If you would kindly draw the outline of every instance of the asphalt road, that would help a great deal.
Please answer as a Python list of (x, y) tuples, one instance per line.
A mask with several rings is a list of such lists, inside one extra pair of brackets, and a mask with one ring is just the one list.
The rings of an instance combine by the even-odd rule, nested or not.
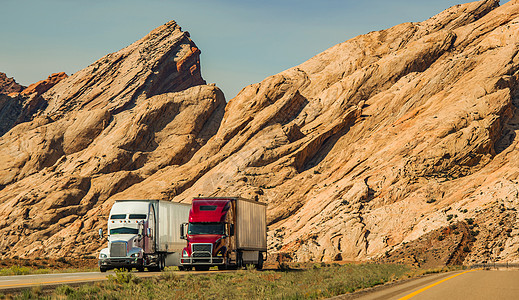
[[(114, 274), (113, 270), (105, 273), (97, 272), (67, 273), (44, 274), (30, 275), (0, 276), (0, 292), (5, 292), (16, 291), (37, 286), (48, 287), (52, 287), (66, 284), (71, 285), (81, 284), (82, 283), (95, 282), (107, 280), (107, 275)], [(231, 271), (191, 271), (189, 272), (174, 272), (179, 275), (190, 274), (207, 274), (217, 272), (221, 273), (224, 272), (233, 272)], [(133, 272), (134, 275), (143, 278), (161, 275), (161, 272)]]
[(504, 269), (502, 270), (474, 270), (454, 272), (433, 275), (396, 284), (392, 284), (374, 289), (368, 292), (363, 292), (334, 298), (337, 299), (357, 299), (361, 300), (390, 299), (412, 300), (445, 299), (468, 299), (472, 300), (485, 299), (519, 299), (519, 270), (515, 269), (508, 270)]

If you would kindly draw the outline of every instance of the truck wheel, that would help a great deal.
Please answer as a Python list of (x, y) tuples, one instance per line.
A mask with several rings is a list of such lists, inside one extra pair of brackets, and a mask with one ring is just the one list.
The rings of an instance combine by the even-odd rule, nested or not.
[(263, 267), (263, 255), (260, 251), (258, 259), (258, 263), (255, 266), (257, 270), (261, 270)]
[(139, 272), (144, 272), (144, 267), (138, 267), (137, 270)]
[(244, 265), (242, 257), (242, 252), (238, 252), (237, 255), (236, 261), (236, 265), (237, 269), (240, 269), (245, 266)]
[(108, 270), (106, 268), (100, 267), (100, 272), (105, 272)]
[(165, 257), (166, 259), (165, 255), (162, 255), (160, 261), (160, 271), (163, 271), (165, 267)]
[(208, 266), (195, 266), (195, 270), (198, 271), (207, 271), (211, 268)]

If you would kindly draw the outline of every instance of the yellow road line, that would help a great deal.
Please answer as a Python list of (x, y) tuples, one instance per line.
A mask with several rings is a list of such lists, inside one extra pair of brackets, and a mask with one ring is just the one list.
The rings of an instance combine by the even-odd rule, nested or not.
[(406, 300), (411, 298), (429, 289), (446, 281), (461, 275), (467, 273), (478, 270), (479, 269), (473, 269), (475, 270), (471, 270), (460, 273), (444, 279), (425, 287), (412, 293), (408, 295), (398, 299), (399, 300)]

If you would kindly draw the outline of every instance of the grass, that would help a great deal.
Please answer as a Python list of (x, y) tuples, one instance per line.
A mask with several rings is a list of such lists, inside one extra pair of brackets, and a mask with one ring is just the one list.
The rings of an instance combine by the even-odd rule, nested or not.
[(180, 272), (172, 271), (163, 272), (160, 276), (149, 279), (141, 279), (129, 272), (117, 272), (113, 275), (109, 275), (107, 281), (90, 285), (83, 285), (78, 287), (60, 286), (50, 294), (44, 294), (38, 291), (28, 290), (19, 295), (15, 295), (13, 299), (126, 299), (130, 298), (143, 299), (322, 299), (382, 284), (389, 281), (419, 275), (416, 270), (404, 265), (388, 264), (356, 264), (338, 265), (316, 264), (310, 269), (292, 269), (281, 271), (258, 271), (251, 269), (243, 270), (233, 273), (218, 273), (203, 275), (180, 275)]
[(60, 269), (61, 270), (56, 269), (42, 268), (33, 268), (25, 266), (12, 266), (10, 267), (0, 268), (0, 276), (21, 275), (41, 274), (56, 273), (62, 273), (85, 272), (91, 272), (98, 271), (98, 269), (88, 268), (82, 268), (78, 269), (74, 268)]
[(386, 283), (394, 280), (456, 270), (463, 267), (442, 267), (434, 269), (418, 269), (403, 265), (391, 264), (363, 264), (331, 265), (322, 263), (306, 269), (289, 269), (273, 271), (257, 271), (251, 268), (233, 273), (216, 273), (205, 275), (182, 274), (178, 271), (170, 270), (163, 272), (160, 276), (149, 279), (140, 279), (130, 272), (116, 271), (115, 275), (108, 275), (108, 281), (91, 284), (86, 284), (76, 287), (65, 285), (59, 287), (49, 293), (37, 288), (29, 289), (20, 294), (7, 296), (0, 294), (0, 299), (57, 299), (217, 299), (323, 299)]

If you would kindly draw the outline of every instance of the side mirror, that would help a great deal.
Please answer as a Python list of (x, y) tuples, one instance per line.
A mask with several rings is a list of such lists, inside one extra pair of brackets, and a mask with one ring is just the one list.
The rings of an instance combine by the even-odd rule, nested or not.
[(102, 228), (99, 229), (99, 234), (101, 240), (103, 237), (103, 232)]
[(180, 239), (186, 239), (185, 232), (185, 225), (186, 227), (187, 223), (182, 223), (180, 226)]
[(138, 229), (138, 234), (139, 238), (142, 237), (143, 231), (143, 225), (144, 224), (140, 223)]
[(229, 224), (229, 236), (234, 236), (234, 224)]

